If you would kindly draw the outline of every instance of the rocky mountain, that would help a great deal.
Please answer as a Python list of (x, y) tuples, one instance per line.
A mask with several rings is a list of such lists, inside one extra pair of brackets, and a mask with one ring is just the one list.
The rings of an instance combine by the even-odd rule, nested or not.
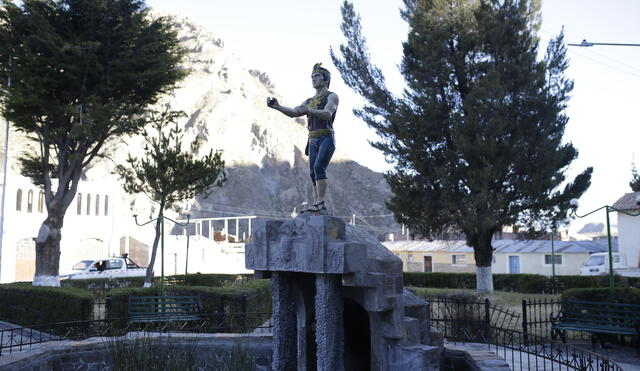
[[(268, 215), (286, 217), (303, 201), (311, 201), (312, 188), (310, 182), (307, 157), (303, 154), (307, 135), (305, 120), (289, 118), (266, 107), (267, 96), (276, 96), (284, 105), (294, 105), (313, 94), (313, 89), (302, 84), (298, 102), (285, 102), (278, 96), (277, 89), (265, 73), (247, 67), (230, 51), (226, 49), (222, 40), (185, 18), (173, 17), (173, 25), (188, 53), (182, 68), (192, 71), (168, 101), (173, 108), (185, 111), (188, 115), (184, 122), (186, 144), (196, 136), (202, 139), (201, 153), (208, 153), (210, 149), (223, 151), (228, 173), (228, 180), (222, 188), (215, 188), (208, 198), (197, 197), (191, 204), (188, 212), (193, 216)], [(390, 215), (383, 202), (391, 195), (382, 174), (373, 171), (349, 159), (341, 149), (347, 143), (337, 143), (337, 150), (328, 171), (329, 181), (328, 202), (331, 214), (349, 218), (353, 215)], [(140, 157), (142, 138), (124, 138), (109, 145), (108, 151), (112, 160), (96, 163), (86, 174), (89, 179), (109, 177), (114, 163), (123, 163), (128, 153)], [(392, 216), (365, 219), (375, 227), (390, 227), (394, 225)], [(352, 107), (340, 107), (343, 113)], [(337, 131), (340, 125), (338, 111)]]

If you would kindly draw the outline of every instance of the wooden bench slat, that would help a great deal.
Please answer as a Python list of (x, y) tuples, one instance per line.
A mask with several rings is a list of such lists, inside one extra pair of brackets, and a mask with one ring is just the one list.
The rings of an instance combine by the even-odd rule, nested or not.
[(612, 306), (619, 307), (634, 308), (638, 311), (640, 311), (640, 305), (634, 304), (621, 303), (601, 302), (584, 301), (580, 300), (571, 299), (567, 299), (567, 302), (573, 304), (583, 304), (588, 306), (592, 308), (594, 307), (603, 306)]
[(552, 324), (552, 329), (559, 330), (585, 331), (595, 333), (604, 333), (626, 335), (640, 335), (640, 305), (624, 304), (604, 302), (599, 302), (581, 301), (569, 299), (563, 302), (562, 309), (559, 321)]
[[(634, 317), (628, 316), (622, 316), (606, 314), (601, 314), (590, 312), (573, 313), (563, 313), (563, 318), (576, 318), (597, 320), (626, 322), (634, 319)], [(635, 317), (635, 319), (639, 319), (640, 317)]]
[(200, 298), (196, 296), (149, 296), (137, 297), (129, 296), (129, 322), (153, 322), (183, 320), (196, 320), (200, 319), (201, 305)]

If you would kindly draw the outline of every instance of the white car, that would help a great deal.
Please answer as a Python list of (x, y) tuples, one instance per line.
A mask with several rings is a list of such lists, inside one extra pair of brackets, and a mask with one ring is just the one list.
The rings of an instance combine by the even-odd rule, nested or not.
[[(590, 256), (583, 265), (580, 270), (580, 275), (586, 276), (587, 275), (605, 275), (609, 274), (609, 253), (595, 253)], [(634, 267), (628, 267), (626, 264), (626, 259), (624, 254), (616, 253), (612, 253), (614, 273), (623, 276), (627, 276), (636, 277), (640, 276), (640, 268)]]
[(146, 268), (140, 267), (125, 256), (125, 257), (104, 258), (95, 260), (83, 260), (74, 265), (70, 271), (60, 275), (60, 279), (85, 279), (108, 278), (145, 276), (146, 272)]

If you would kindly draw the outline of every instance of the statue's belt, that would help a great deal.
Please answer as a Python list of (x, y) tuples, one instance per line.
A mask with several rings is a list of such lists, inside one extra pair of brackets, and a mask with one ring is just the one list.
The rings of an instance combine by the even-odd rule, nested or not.
[(310, 131), (309, 134), (308, 138), (310, 139), (314, 139), (322, 137), (329, 134), (333, 134), (333, 130), (329, 129), (318, 129), (316, 130)]

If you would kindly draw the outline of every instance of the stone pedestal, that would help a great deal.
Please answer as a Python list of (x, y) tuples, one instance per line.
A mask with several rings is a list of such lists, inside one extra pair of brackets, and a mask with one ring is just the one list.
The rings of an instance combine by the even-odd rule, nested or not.
[(252, 243), (246, 245), (246, 267), (265, 277), (271, 277), (274, 317), (273, 370), (324, 370), (339, 371), (355, 369), (386, 370), (436, 370), (442, 350), (442, 344), (426, 344), (425, 340), (433, 338), (429, 321), (427, 303), (405, 291), (402, 282), (402, 262), (367, 232), (345, 224), (338, 218), (305, 214), (286, 221), (256, 220)]

